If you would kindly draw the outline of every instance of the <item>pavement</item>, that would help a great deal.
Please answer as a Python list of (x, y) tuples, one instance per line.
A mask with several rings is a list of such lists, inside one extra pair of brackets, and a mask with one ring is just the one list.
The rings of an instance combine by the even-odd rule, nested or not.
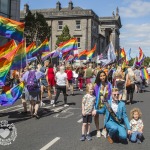
[[(4, 146), (0, 145), (0, 150), (71, 150), (111, 150), (136, 150), (150, 150), (150, 120), (150, 87), (148, 87), (144, 93), (134, 93), (134, 104), (130, 105), (126, 105), (128, 117), (131, 109), (135, 107), (140, 108), (143, 114), (142, 117), (144, 124), (144, 135), (145, 139), (142, 144), (132, 143), (128, 142), (128, 144), (123, 144), (119, 143), (109, 144), (107, 140), (103, 137), (99, 138), (96, 138), (96, 129), (93, 121), (91, 125), (91, 129), (92, 141), (87, 141), (82, 142), (79, 140), (81, 135), (82, 118), (81, 113), (81, 102), (82, 98), (86, 91), (80, 92), (82, 91), (75, 91), (75, 96), (68, 96), (69, 107), (63, 107), (63, 94), (60, 94), (58, 101), (59, 102), (56, 107), (52, 107), (52, 105), (48, 104), (48, 100), (44, 97), (45, 106), (40, 108), (39, 113), (41, 117), (40, 119), (30, 118), (29, 114), (27, 115), (20, 114), (23, 108), (19, 99), (13, 106), (9, 107), (0, 107), (0, 120), (8, 120), (9, 124), (13, 123), (17, 129), (17, 136), (15, 140), (10, 145)], [(100, 117), (100, 127), (103, 128), (103, 114)], [(47, 93), (43, 96), (47, 97)]]

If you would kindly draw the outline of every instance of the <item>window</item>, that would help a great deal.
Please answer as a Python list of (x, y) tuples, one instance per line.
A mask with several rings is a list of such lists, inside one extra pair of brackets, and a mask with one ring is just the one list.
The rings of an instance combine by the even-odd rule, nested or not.
[(81, 22), (80, 21), (76, 21), (76, 28), (77, 30), (81, 29)]
[(58, 30), (62, 30), (63, 28), (63, 21), (58, 21)]
[(10, 0), (0, 0), (0, 15), (4, 16), (5, 17), (11, 17), (9, 16), (10, 14), (9, 15), (10, 7)]
[(77, 38), (77, 44), (78, 48), (81, 48), (81, 39), (79, 38)]

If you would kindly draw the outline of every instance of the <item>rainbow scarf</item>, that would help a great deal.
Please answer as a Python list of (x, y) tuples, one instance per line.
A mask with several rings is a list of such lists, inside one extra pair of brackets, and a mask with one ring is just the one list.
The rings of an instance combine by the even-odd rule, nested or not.
[(26, 51), (25, 44), (25, 40), (21, 41), (23, 42), (20, 42), (16, 49), (17, 49), (17, 52), (15, 57), (14, 58), (13, 62), (12, 63), (11, 70), (16, 70), (24, 68), (26, 65), (26, 53), (25, 49)]
[(5, 84), (6, 76), (8, 73), (12, 64), (12, 62), (16, 54), (17, 50), (17, 48), (11, 51), (7, 54), (3, 55), (5, 56), (0, 57), (0, 86), (4, 86)]
[(36, 45), (35, 42), (32, 42), (26, 49), (27, 60), (28, 58), (29, 60), (32, 56), (32, 53), (31, 55), (32, 51), (34, 51), (36, 49)]
[[(95, 96), (96, 96), (95, 109), (99, 109), (99, 104), (100, 100), (99, 102), (100, 98), (100, 95), (101, 83), (98, 87), (97, 83), (94, 88)], [(106, 99), (107, 101), (111, 99), (112, 90), (112, 86), (110, 82), (106, 83), (108, 84), (108, 97)]]
[(1, 57), (7, 54), (16, 48), (17, 46), (14, 40), (12, 40), (2, 46), (0, 48), (0, 57)]
[(96, 43), (95, 45), (92, 50), (91, 50), (86, 53), (87, 57), (91, 59), (93, 57), (94, 53), (96, 50)]
[(144, 67), (141, 71), (141, 73), (142, 79), (146, 79), (147, 81), (149, 78), (149, 76), (147, 71)]
[(20, 42), (21, 42), (23, 38), (23, 34), (25, 25), (24, 23), (15, 21), (7, 18), (5, 18), (1, 16), (0, 17), (0, 35), (4, 36), (8, 38), (11, 38)]
[(7, 92), (0, 95), (0, 105), (4, 106), (8, 106), (12, 105), (21, 97), (23, 89), (24, 89), (24, 84), (22, 81), (21, 83), (12, 88), (8, 91)]
[(59, 45), (59, 48), (62, 53), (64, 53), (68, 52), (72, 50), (77, 50), (77, 40), (78, 39), (74, 38), (69, 40), (65, 42), (64, 42)]
[(48, 39), (44, 39), (46, 40), (38, 47), (34, 50), (32, 52), (32, 56), (34, 56), (41, 55), (43, 51), (44, 52), (50, 52)]

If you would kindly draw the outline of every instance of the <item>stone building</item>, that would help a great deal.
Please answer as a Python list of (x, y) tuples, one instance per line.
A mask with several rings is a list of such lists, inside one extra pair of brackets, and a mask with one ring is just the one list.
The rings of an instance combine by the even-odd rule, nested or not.
[[(111, 17), (100, 17), (91, 9), (84, 9), (80, 7), (75, 7), (73, 6), (73, 2), (69, 1), (67, 9), (62, 7), (60, 2), (56, 2), (56, 8), (42, 9), (38, 9), (32, 10), (30, 11), (34, 14), (37, 12), (43, 14), (52, 30), (51, 33), (50, 42), (51, 50), (55, 49), (57, 37), (62, 33), (62, 29), (66, 24), (69, 28), (71, 36), (76, 37), (78, 42), (78, 48), (79, 52), (86, 49), (91, 50), (95, 44), (97, 44), (97, 48), (96, 53), (99, 54), (103, 51), (110, 41), (112, 41), (115, 48), (117, 51), (119, 48), (119, 33), (120, 35), (119, 29), (122, 27), (118, 9), (117, 7), (116, 14), (113, 13)], [(24, 5), (24, 10), (20, 12), (20, 20), (23, 21), (25, 16), (28, 13), (29, 9), (28, 3)]]
[[(12, 19), (18, 21), (20, 20), (20, 0), (0, 0), (0, 16), (1, 16)], [(2, 45), (8, 41), (10, 39), (6, 39), (5, 37), (0, 36), (0, 45)]]

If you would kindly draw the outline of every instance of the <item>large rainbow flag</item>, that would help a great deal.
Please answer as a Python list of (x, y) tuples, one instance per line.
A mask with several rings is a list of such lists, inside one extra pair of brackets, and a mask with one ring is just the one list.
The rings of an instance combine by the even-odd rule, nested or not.
[(0, 105), (4, 106), (8, 106), (12, 105), (21, 97), (23, 89), (24, 89), (24, 84), (22, 81), (21, 83), (12, 88), (8, 91), (7, 92), (0, 95)]
[(33, 52), (36, 48), (36, 44), (37, 43), (33, 42), (26, 48), (26, 51), (27, 59), (30, 59), (32, 56), (32, 50)]
[(3, 55), (5, 56), (0, 57), (0, 86), (4, 86), (5, 84), (6, 76), (8, 73), (12, 64), (12, 62), (15, 56), (18, 49), (17, 48), (11, 51), (7, 54)]
[(11, 70), (16, 70), (24, 68), (26, 65), (26, 51), (25, 40), (23, 40), (23, 41), (19, 43), (16, 49), (17, 49), (17, 52), (12, 63)]
[(5, 36), (5, 37), (13, 39), (18, 41), (21, 42), (23, 38), (23, 34), (25, 25), (24, 23), (15, 21), (4, 17), (0, 16), (0, 35)]
[(1, 57), (7, 54), (16, 48), (17, 46), (14, 40), (12, 40), (2, 46), (0, 48), (0, 57)]
[(38, 47), (34, 50), (32, 52), (32, 56), (34, 56), (41, 55), (43, 51), (44, 52), (50, 52), (48, 39), (44, 39), (46, 40)]
[(91, 50), (86, 53), (87, 57), (91, 59), (93, 57), (94, 53), (96, 50), (96, 43), (95, 45), (92, 50)]
[(59, 48), (62, 53), (64, 53), (68, 52), (72, 50), (77, 50), (77, 39), (75, 38), (73, 38), (65, 42), (61, 42), (63, 43), (59, 44)]

